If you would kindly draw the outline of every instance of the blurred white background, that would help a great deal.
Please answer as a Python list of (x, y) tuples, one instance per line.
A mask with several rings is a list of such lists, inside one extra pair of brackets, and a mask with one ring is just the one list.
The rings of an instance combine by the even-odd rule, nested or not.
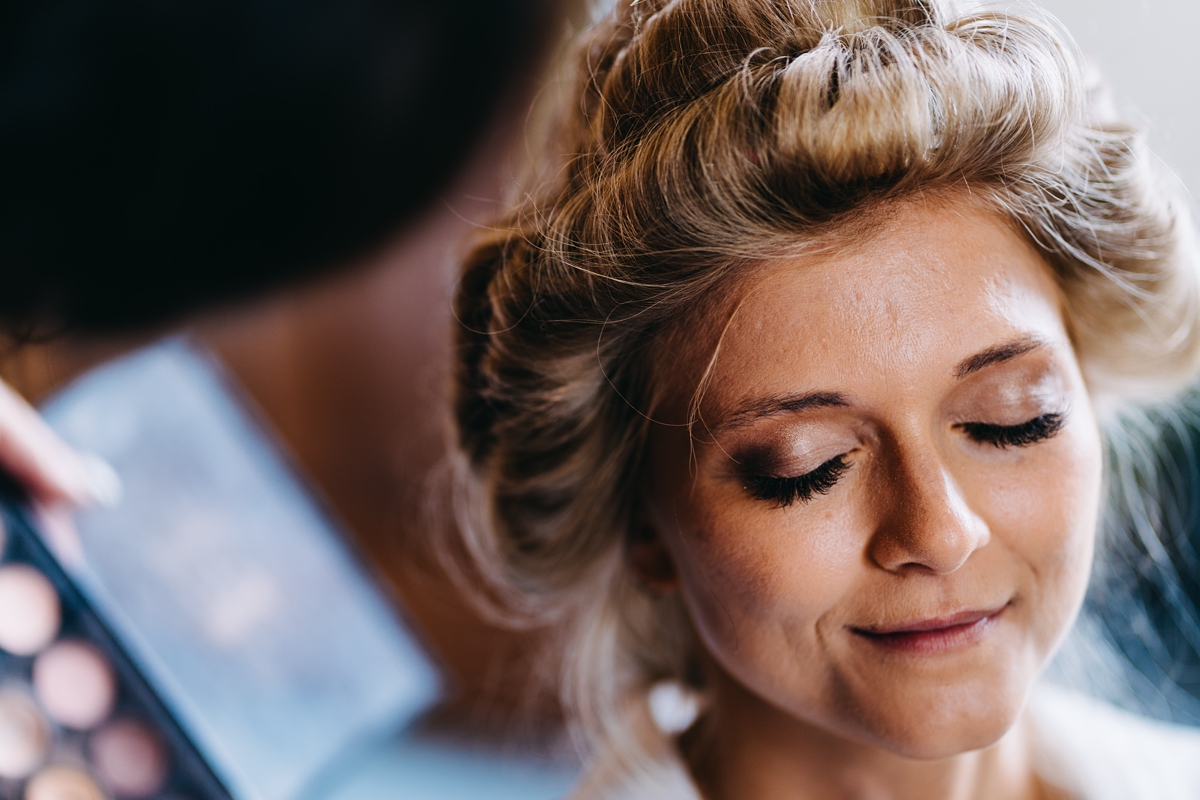
[(1152, 149), (1183, 179), (1196, 201), (1200, 203), (1200, 43), (1200, 0), (1036, 0), (1063, 21), (1085, 53), (1099, 65), (1122, 108), (1132, 111), (1148, 132)]

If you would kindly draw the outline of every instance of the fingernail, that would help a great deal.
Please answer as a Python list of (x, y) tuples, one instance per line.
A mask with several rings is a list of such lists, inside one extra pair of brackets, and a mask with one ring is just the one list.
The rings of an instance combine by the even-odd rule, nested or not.
[(80, 461), (84, 483), (91, 500), (97, 505), (106, 508), (114, 508), (119, 504), (122, 498), (123, 490), (121, 479), (115, 470), (103, 459), (97, 455), (89, 453), (80, 454)]

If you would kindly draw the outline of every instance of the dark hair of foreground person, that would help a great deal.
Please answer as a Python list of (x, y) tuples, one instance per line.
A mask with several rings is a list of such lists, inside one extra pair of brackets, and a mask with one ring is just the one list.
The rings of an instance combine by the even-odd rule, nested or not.
[(6, 4), (0, 12), (0, 145), (0, 320), (16, 332), (129, 330), (161, 323), (214, 303), (243, 297), (353, 261), (369, 253), (428, 201), (458, 167), (524, 70), (535, 65), (547, 27), (556, 19), (545, 0), (446, 0), (432, 4), (380, 0), (188, 0), (167, 4), (128, 0), (42, 0)]

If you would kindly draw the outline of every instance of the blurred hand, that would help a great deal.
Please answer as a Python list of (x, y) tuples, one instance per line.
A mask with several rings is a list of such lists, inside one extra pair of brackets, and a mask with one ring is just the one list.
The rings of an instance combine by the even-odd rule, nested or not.
[(5, 383), (0, 382), (0, 468), (18, 482), (28, 493), (34, 504), (48, 508), (64, 506), (78, 508), (96, 505), (113, 506), (120, 500), (120, 479), (109, 465), (97, 456), (75, 452), (55, 434), (31, 406)]

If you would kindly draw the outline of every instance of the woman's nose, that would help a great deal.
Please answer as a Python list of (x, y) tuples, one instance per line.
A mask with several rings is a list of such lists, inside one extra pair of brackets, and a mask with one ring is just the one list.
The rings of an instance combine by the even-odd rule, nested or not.
[(962, 566), (973, 552), (986, 545), (991, 536), (987, 524), (969, 505), (961, 489), (952, 476), (936, 458), (928, 458), (901, 466), (892, 473), (896, 480), (891, 483), (891, 491), (881, 492), (880, 499), (884, 501), (878, 517), (879, 523), (869, 546), (869, 556), (879, 567), (892, 572), (915, 570), (947, 575)]

